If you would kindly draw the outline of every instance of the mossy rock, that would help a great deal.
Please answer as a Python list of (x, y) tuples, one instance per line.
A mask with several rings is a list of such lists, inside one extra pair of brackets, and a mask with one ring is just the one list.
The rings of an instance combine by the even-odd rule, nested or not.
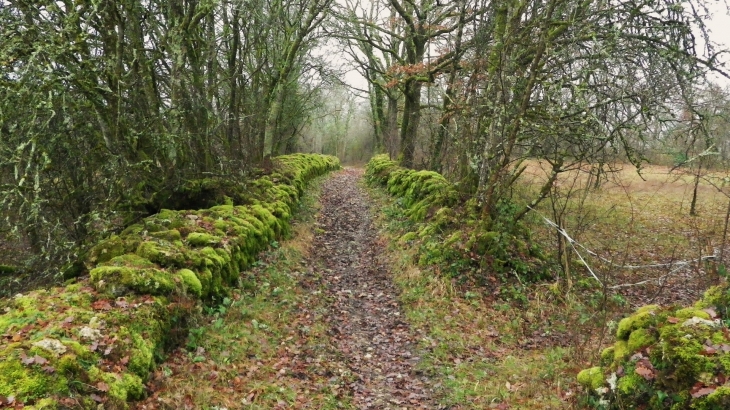
[(164, 267), (183, 267), (187, 266), (187, 260), (184, 253), (184, 249), (182, 246), (163, 240), (158, 241), (144, 241), (140, 243), (135, 252), (138, 255), (143, 258), (147, 259)]
[(657, 342), (655, 335), (653, 330), (643, 328), (639, 328), (631, 332), (627, 344), (627, 349), (631, 352), (636, 352)]
[[(609, 404), (607, 408), (620, 408), (627, 403), (638, 408), (677, 409), (698, 409), (709, 410), (730, 408), (730, 388), (719, 383), (730, 373), (730, 330), (727, 326), (728, 316), (723, 307), (727, 297), (726, 285), (709, 289), (700, 301), (689, 307), (661, 308), (655, 305), (642, 307), (619, 323), (614, 345), (602, 352), (600, 363), (607, 378), (608, 389), (597, 392), (588, 389), (588, 393)], [(701, 387), (709, 388), (707, 394), (692, 396)], [(582, 374), (585, 382), (587, 373)]]
[(133, 235), (123, 237), (112, 235), (112, 236), (93, 247), (89, 251), (85, 261), (87, 268), (91, 269), (97, 264), (106, 262), (118, 256), (133, 252), (141, 241), (142, 239)]
[(656, 305), (649, 305), (638, 309), (636, 313), (626, 318), (622, 319), (619, 323), (616, 334), (617, 339), (627, 340), (631, 332), (637, 329), (649, 327), (655, 323), (657, 318), (656, 312), (661, 308)]
[(169, 230), (164, 230), (157, 232), (151, 233), (150, 236), (156, 238), (165, 240), (169, 242), (176, 242), (182, 240), (182, 236), (179, 230), (175, 229), (171, 229)]
[(184, 290), (198, 298), (202, 297), (202, 285), (200, 280), (196, 274), (192, 271), (188, 269), (183, 269), (177, 272), (177, 276), (181, 279), (184, 286)]
[[(124, 266), (104, 265), (96, 268), (90, 271), (90, 278), (97, 290), (107, 292), (115, 296), (120, 296), (132, 291), (139, 293), (145, 293), (155, 295), (171, 294), (176, 288), (172, 275), (168, 271), (153, 267), (144, 268)], [(144, 258), (138, 258), (141, 260), (146, 261)]]
[(603, 371), (601, 367), (593, 367), (588, 369), (582, 370), (577, 376), (577, 381), (582, 385), (586, 387), (594, 390), (600, 388), (604, 385), (604, 378)]
[(200, 247), (215, 245), (219, 244), (221, 241), (221, 237), (217, 236), (206, 233), (200, 232), (191, 232), (186, 238), (186, 240), (191, 246)]

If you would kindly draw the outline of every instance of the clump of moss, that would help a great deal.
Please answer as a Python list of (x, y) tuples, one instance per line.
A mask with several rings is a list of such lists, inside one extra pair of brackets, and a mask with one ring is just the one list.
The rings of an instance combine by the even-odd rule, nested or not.
[(192, 294), (197, 297), (201, 297), (202, 293), (202, 286), (201, 282), (196, 274), (192, 271), (188, 269), (183, 269), (177, 272), (177, 274), (181, 279), (186, 291)]
[(586, 387), (594, 390), (602, 387), (604, 383), (604, 379), (603, 372), (601, 367), (594, 367), (587, 369), (583, 370), (578, 374), (577, 379), (580, 384)]
[(656, 338), (651, 330), (643, 328), (639, 328), (631, 333), (628, 339), (627, 346), (628, 350), (632, 352), (638, 351), (646, 347), (650, 346), (656, 342)]
[(106, 262), (114, 258), (134, 251), (141, 240), (136, 236), (128, 237), (129, 236), (121, 237), (113, 234), (112, 236), (91, 248), (86, 259), (87, 268), (91, 268), (97, 264)]
[[(619, 403), (630, 403), (634, 406), (661, 409), (721, 409), (730, 406), (730, 389), (720, 383), (730, 371), (730, 331), (727, 327), (729, 317), (722, 307), (727, 297), (727, 285), (708, 289), (700, 301), (691, 307), (662, 308), (656, 305), (644, 306), (620, 322), (616, 334), (616, 342), (602, 352), (600, 362), (606, 374), (609, 388), (598, 392), (588, 389), (587, 393), (607, 402), (609, 408), (620, 408)], [(698, 386), (710, 389), (708, 394), (692, 396)], [(585, 369), (579, 376), (582, 385), (586, 386), (587, 374), (590, 369)]]
[(171, 275), (168, 271), (156, 268), (145, 268), (114, 266), (100, 266), (90, 271), (90, 278), (98, 290), (108, 292), (115, 296), (120, 296), (131, 291), (156, 295), (171, 294), (175, 288), (175, 283)]
[(221, 242), (221, 238), (207, 233), (197, 232), (192, 232), (187, 236), (186, 241), (192, 246), (199, 246), (199, 247), (215, 245)]
[(655, 322), (656, 316), (656, 311), (660, 308), (654, 304), (640, 308), (635, 314), (623, 319), (619, 322), (616, 334), (617, 339), (627, 340), (631, 332), (637, 329), (648, 327)]

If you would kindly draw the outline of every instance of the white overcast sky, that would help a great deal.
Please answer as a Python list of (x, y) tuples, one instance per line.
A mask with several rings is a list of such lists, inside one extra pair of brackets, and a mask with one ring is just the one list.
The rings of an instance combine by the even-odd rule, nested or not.
[[(724, 0), (709, 0), (708, 7), (713, 16), (705, 22), (710, 33), (711, 41), (717, 43), (724, 49), (730, 50), (730, 15), (728, 15), (727, 7)], [(356, 70), (352, 70), (345, 75), (345, 82), (349, 85), (363, 89), (367, 89), (367, 82)], [(724, 86), (730, 87), (730, 80), (720, 76), (714, 75), (712, 80)], [(725, 70), (730, 72), (730, 52), (722, 56), (721, 60), (726, 64)], [(698, 44), (698, 51), (702, 52), (703, 44)], [(701, 40), (699, 35), (697, 40)]]

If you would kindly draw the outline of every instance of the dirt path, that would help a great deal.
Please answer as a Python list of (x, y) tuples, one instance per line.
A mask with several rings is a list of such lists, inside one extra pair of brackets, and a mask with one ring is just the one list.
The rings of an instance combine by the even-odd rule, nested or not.
[(311, 256), (313, 264), (321, 266), (326, 272), (321, 276), (332, 302), (330, 311), (325, 320), (330, 324), (330, 334), (354, 377), (349, 386), (352, 391), (353, 402), (359, 409), (438, 409), (431, 399), (428, 380), (416, 370), (415, 366), (419, 359), (416, 355), (417, 337), (405, 321), (397, 300), (397, 290), (384, 263), (378, 259), (380, 246), (370, 215), (369, 200), (358, 184), (362, 176), (362, 170), (347, 169), (334, 175), (323, 186), (321, 201), (322, 207), (317, 225), (321, 230), (316, 236)]

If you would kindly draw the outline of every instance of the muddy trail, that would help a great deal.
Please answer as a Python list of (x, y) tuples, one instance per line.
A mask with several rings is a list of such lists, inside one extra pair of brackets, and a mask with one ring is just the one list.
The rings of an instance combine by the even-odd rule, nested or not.
[(380, 255), (383, 244), (378, 242), (377, 234), (370, 216), (370, 202), (359, 185), (363, 170), (347, 169), (336, 174), (324, 184), (321, 199), (322, 208), (317, 224), (320, 233), (315, 236), (314, 248), (310, 257), (314, 266), (319, 265), (324, 271), (321, 278), (332, 302), (326, 318), (334, 344), (352, 373), (354, 380), (349, 385), (355, 406), (361, 409), (438, 409), (432, 399), (427, 378), (415, 368), (419, 358), (416, 352), (418, 336), (405, 321), (398, 302), (398, 291), (393, 283), (387, 266)]

